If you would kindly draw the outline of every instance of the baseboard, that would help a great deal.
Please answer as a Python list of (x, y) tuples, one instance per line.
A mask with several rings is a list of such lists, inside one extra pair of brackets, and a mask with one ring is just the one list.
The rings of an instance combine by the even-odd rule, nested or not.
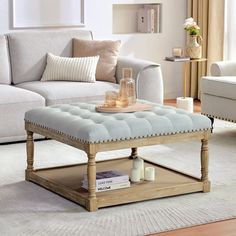
[(164, 93), (164, 97), (165, 101), (167, 99), (177, 99), (175, 98), (180, 97), (184, 95), (179, 91), (180, 92), (174, 91), (176, 92), (166, 92)]

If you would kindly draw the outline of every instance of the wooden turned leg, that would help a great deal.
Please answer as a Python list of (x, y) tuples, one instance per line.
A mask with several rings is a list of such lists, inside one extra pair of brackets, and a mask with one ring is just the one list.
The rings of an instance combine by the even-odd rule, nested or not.
[(88, 190), (89, 194), (87, 204), (86, 202), (86, 207), (88, 211), (97, 211), (98, 209), (97, 205), (96, 192), (96, 169), (95, 154), (88, 154), (88, 163), (87, 167), (88, 183)]
[(29, 131), (27, 131), (27, 140), (26, 145), (27, 151), (26, 149), (27, 153), (27, 168), (25, 172), (25, 178), (28, 182), (30, 178), (30, 174), (33, 170), (34, 154), (34, 147), (33, 132)]
[(134, 159), (138, 157), (137, 148), (135, 147), (136, 148), (131, 148), (131, 154), (129, 158), (132, 159)]
[(201, 149), (201, 181), (202, 181), (204, 185), (203, 188), (203, 192), (209, 192), (210, 190), (210, 181), (208, 179), (208, 171), (209, 159), (208, 144), (208, 140), (206, 139), (202, 139), (201, 142), (202, 142)]

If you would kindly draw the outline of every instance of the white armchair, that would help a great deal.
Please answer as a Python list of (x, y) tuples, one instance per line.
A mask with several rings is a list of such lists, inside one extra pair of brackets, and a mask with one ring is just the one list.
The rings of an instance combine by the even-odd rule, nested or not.
[(216, 62), (211, 65), (211, 76), (206, 76), (202, 78), (201, 84), (202, 88), (201, 89), (202, 94), (201, 95), (201, 112), (206, 115), (213, 120), (215, 118), (221, 119), (233, 122), (236, 122), (236, 61), (222, 61), (220, 62)]

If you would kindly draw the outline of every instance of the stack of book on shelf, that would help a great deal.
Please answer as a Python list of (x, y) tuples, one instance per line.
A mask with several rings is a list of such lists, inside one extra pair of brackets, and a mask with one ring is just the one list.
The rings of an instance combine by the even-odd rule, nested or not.
[(145, 33), (160, 33), (160, 4), (145, 4), (144, 7), (140, 8), (138, 11), (137, 16), (138, 32)]
[[(129, 176), (118, 171), (114, 170), (110, 170), (110, 171), (97, 172), (96, 175), (96, 192), (99, 192), (112, 190), (130, 187), (130, 185)], [(89, 190), (88, 189), (88, 181), (86, 173), (82, 181), (82, 188)]]
[(173, 57), (166, 57), (165, 60), (170, 61), (189, 61), (190, 59), (191, 58), (187, 56), (175, 57), (171, 56)]

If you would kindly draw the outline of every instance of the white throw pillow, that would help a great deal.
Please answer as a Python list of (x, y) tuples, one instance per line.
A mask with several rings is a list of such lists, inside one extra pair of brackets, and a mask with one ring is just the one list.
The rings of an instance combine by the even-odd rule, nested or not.
[(61, 80), (65, 81), (70, 81), (91, 82), (95, 82), (96, 78), (95, 76), (96, 72), (97, 64), (100, 56), (86, 57), (72, 58), (68, 57), (64, 57), (56, 56), (48, 52), (47, 57), (47, 64), (45, 70), (41, 79), (41, 81)]

